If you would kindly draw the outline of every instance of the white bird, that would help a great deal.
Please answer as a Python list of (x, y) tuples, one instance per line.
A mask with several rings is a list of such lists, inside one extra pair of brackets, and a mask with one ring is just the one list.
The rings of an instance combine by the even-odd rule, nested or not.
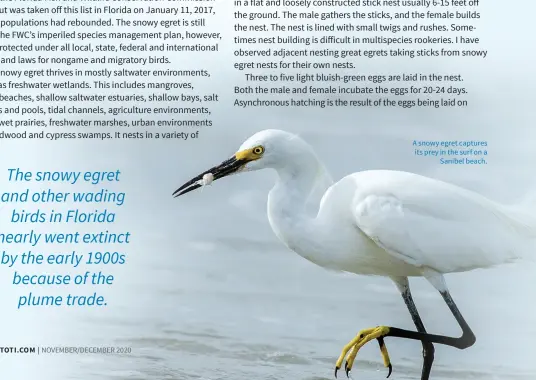
[[(362, 330), (344, 348), (335, 365), (335, 377), (346, 357), (345, 368), (347, 377), (359, 349), (370, 340), (377, 339), (386, 366), (391, 374), (392, 368), (383, 337), (398, 337), (422, 341), (424, 359), (421, 380), (428, 380), (434, 359), (434, 342), (464, 349), (473, 346), (476, 338), (451, 297), (444, 278), (444, 274), (489, 267), (527, 257), (535, 246), (536, 236), (536, 222), (528, 215), (492, 201), (476, 193), (448, 183), (407, 172), (383, 170), (364, 171), (351, 174), (334, 183), (310, 146), (296, 135), (277, 130), (266, 130), (257, 133), (245, 141), (234, 156), (187, 182), (172, 194), (176, 197), (200, 187), (204, 175), (211, 173), (213, 181), (240, 172), (269, 168), (277, 171), (278, 179), (268, 197), (268, 218), (273, 231), (286, 246), (308, 260), (323, 267), (358, 274), (390, 277), (399, 289), (415, 324), (417, 332), (386, 326), (380, 326)], [(411, 295), (408, 277), (423, 276), (440, 292), (463, 332), (459, 338), (428, 334), (420, 317)]]

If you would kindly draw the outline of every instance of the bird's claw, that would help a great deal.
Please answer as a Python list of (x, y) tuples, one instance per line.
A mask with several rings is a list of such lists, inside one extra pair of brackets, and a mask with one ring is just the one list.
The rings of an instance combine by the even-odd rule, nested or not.
[(360, 348), (373, 339), (377, 339), (380, 349), (384, 364), (389, 370), (387, 377), (388, 379), (392, 372), (392, 366), (383, 337), (387, 335), (389, 331), (389, 328), (384, 326), (379, 326), (377, 327), (363, 330), (358, 333), (354, 339), (344, 347), (342, 352), (337, 361), (335, 368), (335, 379), (337, 376), (338, 370), (341, 368), (342, 362), (346, 357), (345, 366), (345, 371), (347, 378), (352, 369), (355, 359)]
[(392, 365), (390, 361), (389, 355), (383, 337), (379, 337), (378, 339), (377, 337), (378, 344), (379, 344), (382, 357), (384, 364), (384, 366), (388, 368), (388, 373), (387, 378), (389, 378), (392, 372)]

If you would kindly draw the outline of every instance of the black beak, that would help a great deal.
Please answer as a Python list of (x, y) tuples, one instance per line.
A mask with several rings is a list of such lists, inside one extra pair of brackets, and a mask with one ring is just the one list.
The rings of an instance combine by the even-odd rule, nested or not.
[(240, 169), (247, 161), (245, 160), (238, 160), (234, 156), (229, 159), (214, 167), (204, 172), (193, 178), (184, 184), (180, 187), (173, 193), (173, 197), (178, 197), (189, 192), (194, 190), (202, 186), (202, 184), (198, 183), (201, 179), (202, 180), (205, 174), (212, 173), (214, 181), (234, 173)]

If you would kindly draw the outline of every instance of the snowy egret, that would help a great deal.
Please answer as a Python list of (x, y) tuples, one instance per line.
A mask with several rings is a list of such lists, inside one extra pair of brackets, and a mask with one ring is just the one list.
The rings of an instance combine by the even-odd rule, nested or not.
[[(275, 169), (278, 175), (277, 183), (268, 195), (268, 218), (274, 233), (289, 248), (315, 264), (328, 268), (357, 274), (385, 276), (391, 278), (399, 290), (415, 324), (417, 332), (386, 326), (379, 326), (362, 330), (344, 348), (335, 365), (335, 377), (344, 360), (347, 377), (358, 352), (363, 345), (374, 339), (378, 341), (385, 366), (389, 368), (389, 377), (392, 369), (384, 338), (397, 337), (422, 341), (423, 353), (422, 380), (428, 380), (434, 359), (434, 343), (465, 349), (475, 344), (475, 336), (450, 295), (443, 274), (489, 267), (521, 258), (533, 248), (536, 235), (536, 224), (529, 216), (494, 202), (478, 194), (444, 182), (408, 172), (381, 170), (371, 170), (351, 174), (334, 183), (310, 146), (298, 136), (279, 130), (266, 130), (257, 133), (244, 142), (232, 157), (187, 182), (173, 193), (174, 198), (187, 193), (203, 185), (203, 177), (209, 172), (213, 181), (236, 173), (267, 168)], [(461, 338), (451, 337), (427, 333), (411, 295), (408, 277), (425, 277), (440, 293), (462, 330)], [(311, 211), (308, 204), (316, 205)]]

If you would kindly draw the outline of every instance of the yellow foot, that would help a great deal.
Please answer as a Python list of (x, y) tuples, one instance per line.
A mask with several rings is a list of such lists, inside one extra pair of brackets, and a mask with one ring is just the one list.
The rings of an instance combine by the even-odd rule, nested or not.
[(336, 363), (335, 372), (335, 377), (337, 377), (337, 372), (341, 367), (344, 360), (346, 357), (345, 370), (347, 377), (353, 366), (355, 359), (360, 348), (373, 339), (377, 339), (380, 347), (380, 349), (385, 367), (389, 368), (388, 378), (392, 371), (392, 365), (391, 365), (387, 349), (384, 342), (383, 337), (389, 333), (389, 327), (385, 326), (378, 326), (378, 327), (361, 330), (352, 341), (349, 342), (343, 349)]

